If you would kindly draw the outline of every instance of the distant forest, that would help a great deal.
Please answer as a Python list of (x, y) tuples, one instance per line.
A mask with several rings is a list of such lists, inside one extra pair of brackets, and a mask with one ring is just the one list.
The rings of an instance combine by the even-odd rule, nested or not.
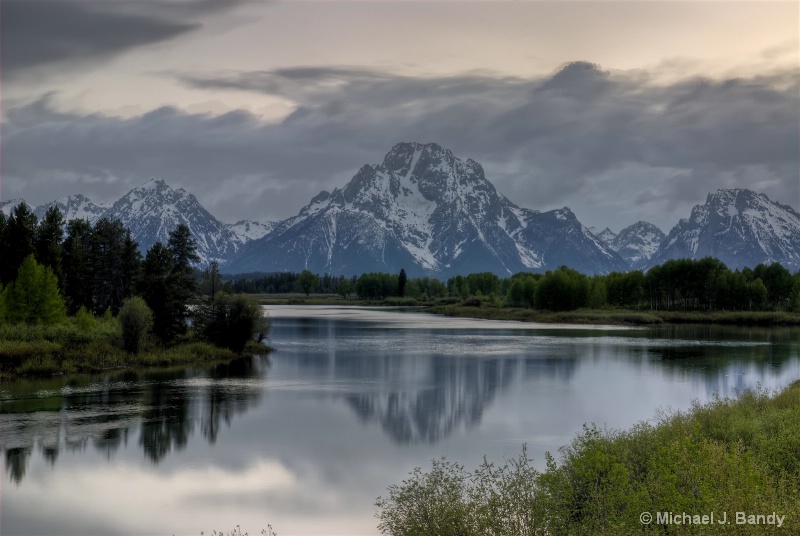
[(793, 274), (777, 263), (732, 271), (716, 258), (704, 258), (699, 260), (683, 259), (668, 261), (647, 271), (616, 272), (605, 275), (588, 276), (566, 267), (540, 274), (521, 272), (505, 279), (488, 272), (452, 277), (445, 282), (431, 277), (406, 278), (404, 270), (397, 274), (370, 273), (350, 277), (291, 272), (242, 274), (230, 277), (235, 292), (273, 294), (300, 292), (304, 293), (333, 294), (365, 300), (384, 300), (388, 298), (409, 298), (424, 302), (468, 302), (482, 299), (501, 305), (555, 311), (565, 311), (583, 308), (614, 308), (664, 310), (736, 311), (800, 311), (800, 272)]
[(407, 277), (404, 269), (397, 273), (366, 273), (359, 276), (286, 272), (241, 274), (221, 277), (216, 263), (202, 269), (187, 267), (198, 262), (188, 228), (181, 226), (173, 232), (167, 245), (155, 244), (143, 258), (136, 242), (121, 222), (103, 218), (92, 224), (85, 220), (64, 221), (59, 209), (51, 207), (41, 221), (23, 204), (19, 204), (8, 219), (0, 213), (0, 290), (14, 282), (23, 263), (30, 255), (57, 280), (58, 289), (70, 315), (82, 308), (101, 316), (107, 310), (116, 315), (125, 299), (140, 293), (160, 317), (171, 319), (158, 328), (168, 332), (158, 334), (167, 339), (180, 330), (184, 314), (165, 314), (168, 309), (181, 309), (194, 290), (212, 296), (218, 291), (258, 294), (312, 293), (337, 294), (346, 299), (379, 300), (402, 298), (424, 303), (491, 303), (497, 306), (521, 307), (552, 311), (565, 311), (583, 308), (614, 308), (664, 310), (739, 311), (800, 311), (800, 272), (792, 274), (779, 263), (732, 271), (715, 258), (672, 260), (648, 270), (588, 276), (566, 267), (540, 274), (523, 272), (504, 278), (488, 272), (454, 276), (443, 282), (433, 277)]

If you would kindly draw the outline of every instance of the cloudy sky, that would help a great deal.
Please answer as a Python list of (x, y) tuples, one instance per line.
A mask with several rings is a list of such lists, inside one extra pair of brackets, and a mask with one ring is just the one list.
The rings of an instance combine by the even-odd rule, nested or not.
[(2, 200), (21, 197), (34, 205), (80, 192), (99, 202), (112, 201), (153, 176), (191, 191), (221, 221), (282, 219), (295, 214), (320, 190), (343, 186), (363, 164), (377, 163), (399, 141), (436, 142), (483, 164), (488, 179), (517, 205), (542, 210), (570, 206), (585, 225), (619, 229), (642, 218), (667, 230), (717, 188), (742, 187), (764, 192), (773, 200), (800, 208), (800, 80), (797, 2), (494, 2), (439, 1), (283, 2), (221, 0), (1, 0)]

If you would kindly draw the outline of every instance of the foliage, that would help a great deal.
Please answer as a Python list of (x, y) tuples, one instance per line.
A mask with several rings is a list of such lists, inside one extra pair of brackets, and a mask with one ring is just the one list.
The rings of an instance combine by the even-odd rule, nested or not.
[(338, 284), (338, 293), (342, 298), (347, 299), (351, 292), (352, 286), (349, 280), (343, 277)]
[(219, 263), (216, 261), (212, 261), (209, 265), (203, 272), (200, 284), (200, 290), (203, 295), (210, 297), (215, 296), (217, 292), (223, 291), (223, 285), (219, 269)]
[(139, 285), (140, 294), (152, 311), (154, 319), (154, 333), (163, 341), (173, 340), (179, 333), (179, 325), (183, 304), (176, 301), (173, 291), (171, 278), (174, 265), (172, 253), (161, 243), (157, 241), (148, 251), (144, 261), (142, 275)]
[[(416, 468), (402, 484), (389, 487), (387, 497), (377, 498), (379, 529), (385, 534), (490, 535), (513, 534), (605, 534), (609, 535), (660, 534), (667, 527), (671, 534), (750, 534), (755, 527), (758, 534), (796, 533), (800, 523), (800, 504), (797, 500), (800, 477), (800, 381), (776, 395), (763, 390), (746, 391), (737, 399), (716, 398), (705, 406), (697, 404), (687, 413), (660, 413), (655, 424), (639, 423), (627, 431), (603, 431), (588, 425), (570, 444), (562, 448), (559, 462), (546, 454), (546, 470), (541, 474), (534, 469), (524, 447), (520, 457), (496, 468), (486, 460), (473, 474), (466, 472), (462, 466), (443, 459), (434, 461), (429, 473)], [(711, 512), (732, 514), (741, 511), (785, 514), (784, 528), (763, 525), (756, 527), (726, 525), (723, 533), (706, 525), (642, 525), (640, 513), (675, 512), (707, 513)]]
[(98, 324), (97, 320), (86, 308), (82, 306), (76, 313), (74, 317), (74, 321), (76, 326), (80, 329), (85, 332), (89, 332), (97, 328)]
[(398, 278), (398, 296), (402, 298), (405, 296), (405, 290), (408, 279), (405, 269), (401, 268)]
[(66, 316), (66, 308), (58, 288), (58, 280), (49, 267), (44, 267), (37, 263), (33, 255), (29, 255), (20, 266), (16, 280), (7, 286), (0, 297), (0, 302), (3, 312), (2, 316), (9, 322), (24, 322), (30, 324), (53, 324), (63, 321)]
[(298, 276), (297, 281), (298, 288), (308, 297), (312, 291), (319, 283), (319, 277), (315, 274), (308, 270), (303, 270), (303, 272)]
[(88, 271), (86, 275), (92, 290), (92, 308), (95, 314), (102, 314), (108, 309), (116, 315), (124, 300), (132, 294), (140, 268), (140, 256), (137, 243), (131, 239), (130, 232), (120, 221), (102, 218), (95, 223), (89, 236), (88, 249)]
[(264, 316), (263, 308), (255, 299), (242, 295), (231, 296), (219, 291), (214, 297), (196, 306), (194, 314), (195, 328), (202, 338), (218, 346), (226, 348), (238, 353), (243, 351), (248, 341), (256, 339), (260, 342), (266, 338), (270, 326), (268, 320)]
[(125, 300), (119, 313), (118, 318), (122, 332), (123, 347), (128, 352), (134, 354), (139, 354), (145, 342), (153, 327), (153, 313), (141, 297), (135, 296)]
[(34, 245), (36, 258), (39, 263), (50, 268), (59, 281), (63, 280), (62, 265), (62, 241), (64, 222), (63, 217), (58, 207), (52, 206), (46, 212), (45, 216), (36, 229), (34, 235), (35, 241)]
[(0, 228), (2, 232), (0, 240), (0, 282), (7, 285), (16, 278), (19, 269), (23, 261), (29, 256), (35, 254), (35, 238), (38, 222), (37, 218), (24, 201), (15, 206), (11, 214)]

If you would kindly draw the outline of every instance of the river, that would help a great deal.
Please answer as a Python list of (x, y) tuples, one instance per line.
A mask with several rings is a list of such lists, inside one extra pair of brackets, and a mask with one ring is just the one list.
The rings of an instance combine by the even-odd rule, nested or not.
[(688, 410), (693, 400), (707, 401), (717, 393), (726, 397), (746, 388), (779, 389), (800, 378), (800, 330), (695, 326), (632, 328), (540, 325), (440, 317), (419, 313), (364, 308), (270, 306), (272, 354), (222, 365), (10, 382), (0, 385), (0, 444), (3, 467), (0, 512), (1, 535), (197, 535), (241, 526), (242, 532), (257, 534), (270, 523), (278, 534), (377, 534), (374, 501), (390, 484), (399, 484), (415, 466), (429, 467), (431, 459), (443, 456), (474, 468), (486, 454), (491, 461), (518, 455), (524, 442), (541, 469), (546, 451), (556, 452), (588, 423), (615, 430), (655, 417), (659, 411)]

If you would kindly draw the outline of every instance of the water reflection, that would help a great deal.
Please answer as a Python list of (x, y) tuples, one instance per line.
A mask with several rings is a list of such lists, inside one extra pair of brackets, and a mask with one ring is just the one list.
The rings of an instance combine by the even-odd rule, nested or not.
[(138, 443), (149, 462), (158, 463), (170, 453), (185, 448), (197, 427), (210, 444), (215, 442), (223, 424), (229, 426), (234, 416), (243, 413), (260, 401), (262, 394), (261, 386), (269, 365), (268, 357), (258, 356), (253, 358), (245, 358), (203, 369), (190, 368), (166, 371), (127, 372), (102, 378), (81, 377), (15, 383), (10, 391), (4, 391), (0, 406), (0, 448), (5, 451), (6, 468), (12, 481), (18, 484), (25, 475), (28, 459), (36, 447), (52, 466), (58, 460), (60, 450), (83, 451), (90, 445), (110, 460), (119, 448), (127, 445), (129, 437), (138, 433)]
[(627, 330), (536, 327), (385, 312), (376, 314), (306, 308), (299, 312), (315, 317), (300, 319), (274, 312), (271, 344), (277, 348), (267, 372), (265, 362), (243, 360), (212, 369), (12, 383), (0, 387), (0, 440), (5, 483), (2, 505), (3, 534), (150, 534), (191, 534), (241, 523), (244, 530), (259, 531), (267, 520), (284, 533), (323, 534), (375, 534), (374, 498), (402, 480), (414, 466), (428, 467), (431, 459), (443, 456), (473, 467), (486, 455), (491, 461), (516, 456), (523, 442), (542, 470), (544, 454), (568, 443), (586, 422), (616, 430), (653, 417), (658, 407), (687, 410), (693, 397), (705, 402), (713, 392), (730, 395), (733, 389), (762, 385), (776, 389), (800, 377), (799, 331), (737, 329), (696, 326)]

